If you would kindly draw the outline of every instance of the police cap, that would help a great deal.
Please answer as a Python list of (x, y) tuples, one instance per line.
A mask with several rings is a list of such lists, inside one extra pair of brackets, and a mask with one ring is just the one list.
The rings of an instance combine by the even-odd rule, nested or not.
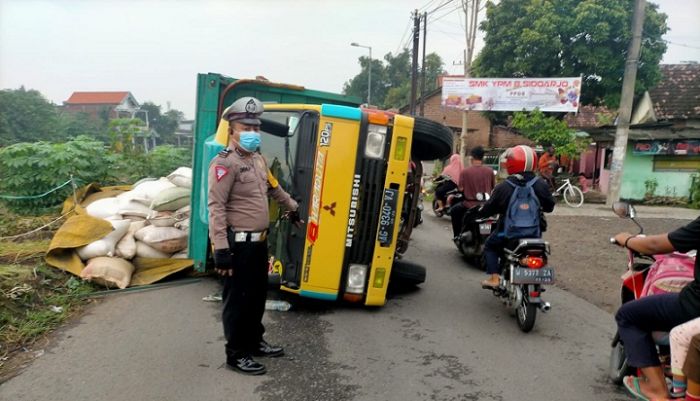
[(263, 104), (257, 99), (253, 97), (242, 97), (233, 102), (230, 106), (225, 109), (222, 114), (222, 119), (229, 121), (236, 121), (244, 124), (253, 125), (261, 125), (260, 116), (264, 110)]

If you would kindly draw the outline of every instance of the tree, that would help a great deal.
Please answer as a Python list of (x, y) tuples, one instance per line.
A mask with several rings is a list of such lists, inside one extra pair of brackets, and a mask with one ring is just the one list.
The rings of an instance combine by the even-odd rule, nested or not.
[(55, 106), (47, 100), (37, 90), (26, 90), (23, 86), (16, 90), (0, 90), (0, 146), (6, 146), (10, 144), (22, 142), (32, 142), (40, 140), (47, 140), (54, 141), (58, 139), (63, 139), (61, 134), (57, 128), (57, 116)]
[(136, 152), (136, 148), (134, 144), (136, 135), (141, 132), (145, 124), (141, 119), (121, 118), (119, 119), (114, 119), (109, 122), (108, 130), (111, 141), (111, 149), (117, 153), (123, 152), (128, 154)]
[[(498, 3), (487, 2), (487, 16), (479, 28), (485, 32), (485, 46), (473, 64), (474, 75), (484, 77), (534, 77), (583, 76), (581, 104), (604, 104), (610, 107), (618, 107), (627, 48), (631, 35), (631, 21), (634, 0), (503, 0)], [(647, 4), (642, 41), (643, 45), (637, 78), (636, 93), (640, 94), (655, 85), (660, 78), (659, 63), (666, 49), (665, 43), (661, 38), (668, 30), (666, 14), (658, 12), (658, 5)]]
[[(163, 114), (161, 111), (161, 107), (152, 102), (148, 101), (141, 105), (140, 110), (143, 110), (147, 111), (149, 127), (154, 129), (160, 136), (162, 143), (176, 144), (175, 132), (180, 121), (184, 120), (184, 113), (178, 110), (174, 109), (169, 110)], [(138, 118), (145, 122), (145, 113), (137, 113)]]
[[(397, 108), (408, 104), (410, 99), (411, 71), (411, 55), (408, 49), (404, 49), (396, 55), (388, 53), (383, 57), (384, 63), (380, 60), (372, 60), (372, 102), (384, 108)], [(343, 94), (356, 96), (366, 99), (367, 95), (367, 72), (369, 64), (367, 57), (360, 57), (361, 72), (350, 80), (345, 83), (343, 90)], [(442, 59), (435, 53), (426, 54), (426, 91), (430, 92), (437, 87), (437, 77), (444, 73)]]
[(554, 146), (556, 155), (563, 155), (573, 158), (578, 158), (582, 152), (586, 150), (591, 141), (587, 138), (577, 137), (574, 131), (569, 128), (566, 122), (558, 119), (552, 116), (547, 116), (537, 108), (531, 112), (516, 112), (512, 122), (512, 126), (517, 129), (525, 136), (539, 145), (544, 146)]

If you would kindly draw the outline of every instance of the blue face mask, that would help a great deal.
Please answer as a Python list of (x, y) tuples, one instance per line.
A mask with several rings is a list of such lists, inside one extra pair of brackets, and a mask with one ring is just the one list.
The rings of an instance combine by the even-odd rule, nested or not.
[(239, 145), (245, 150), (252, 153), (256, 151), (260, 146), (261, 141), (261, 137), (259, 132), (251, 131), (244, 131), (240, 133), (240, 140)]

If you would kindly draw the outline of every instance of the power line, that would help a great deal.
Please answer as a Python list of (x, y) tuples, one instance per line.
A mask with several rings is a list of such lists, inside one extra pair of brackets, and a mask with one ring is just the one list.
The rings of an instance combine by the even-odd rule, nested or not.
[(398, 54), (401, 49), (405, 48), (407, 44), (404, 44), (405, 38), (410, 29), (411, 25), (413, 21), (412, 16), (409, 19), (405, 29), (404, 33), (401, 38), (398, 46), (394, 54)]
[(417, 10), (420, 12), (422, 12), (426, 10), (431, 4), (436, 2), (440, 0), (431, 0), (427, 2), (429, 3), (424, 4), (424, 5)]
[(434, 23), (451, 14), (455, 12), (456, 11), (461, 10), (461, 5), (460, 5), (456, 7), (439, 16), (429, 20), (428, 23), (429, 26), (432, 23)]
[(437, 11), (441, 8), (455, 0), (447, 0), (432, 10), (427, 13), (430, 14), (431, 14)]

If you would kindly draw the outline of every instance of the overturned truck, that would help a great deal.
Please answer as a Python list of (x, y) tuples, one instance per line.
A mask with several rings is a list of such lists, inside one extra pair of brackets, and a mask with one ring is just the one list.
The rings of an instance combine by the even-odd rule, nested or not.
[(369, 305), (384, 305), (389, 281), (400, 280), (416, 284), (425, 281), (425, 267), (398, 259), (407, 247), (416, 214), (421, 174), (421, 160), (432, 160), (446, 157), (452, 149), (452, 133), (447, 127), (426, 119), (359, 107), (360, 99), (261, 80), (238, 80), (212, 73), (198, 75), (197, 108), (195, 127), (195, 144), (189, 248), (196, 269), (203, 272), (211, 263), (211, 246), (208, 235), (207, 176), (209, 161), (228, 144), (227, 122), (220, 120), (221, 112), (240, 96), (253, 96), (266, 103), (261, 128), (262, 140), (261, 151), (272, 173), (283, 187), (298, 203), (304, 226), (297, 227), (280, 218), (281, 208), (271, 198), (269, 236), (270, 270), (279, 280), (280, 289), (302, 296), (326, 300), (342, 300)]

